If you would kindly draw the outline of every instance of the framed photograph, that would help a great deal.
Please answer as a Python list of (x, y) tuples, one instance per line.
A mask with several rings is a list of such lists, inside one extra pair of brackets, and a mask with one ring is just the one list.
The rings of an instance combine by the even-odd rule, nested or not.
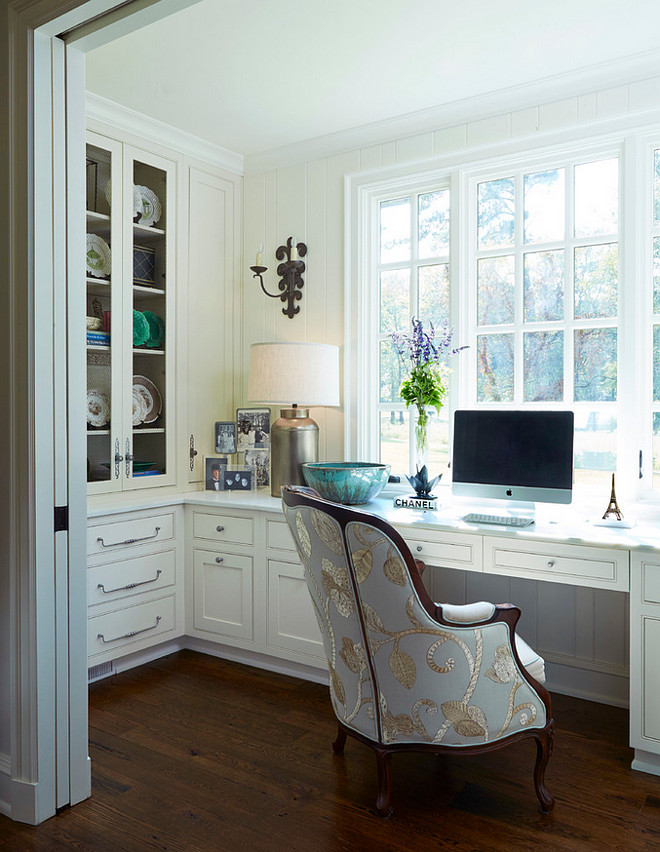
[(270, 408), (246, 408), (237, 410), (236, 415), (237, 437), (237, 450), (261, 449), (270, 447)]
[(227, 422), (215, 422), (215, 449), (216, 453), (227, 454), (232, 454), (237, 451), (236, 440), (236, 423), (229, 421)]
[(205, 458), (205, 482), (206, 480), (205, 490), (220, 491), (224, 490), (224, 474), (227, 469), (228, 463), (228, 459), (224, 457), (210, 456)]
[(245, 467), (249, 467), (253, 470), (256, 481), (256, 487), (261, 487), (270, 485), (270, 448), (251, 449), (246, 450), (244, 454), (245, 460)]
[(231, 491), (248, 491), (252, 489), (253, 485), (253, 471), (247, 468), (236, 470), (225, 470), (223, 477), (224, 490)]

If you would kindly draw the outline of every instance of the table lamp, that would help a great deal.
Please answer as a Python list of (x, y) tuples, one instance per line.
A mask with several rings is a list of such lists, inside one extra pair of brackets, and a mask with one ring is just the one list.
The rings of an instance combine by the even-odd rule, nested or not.
[(251, 345), (248, 384), (248, 401), (271, 405), (282, 405), (280, 416), (271, 426), (271, 494), (279, 498), (281, 486), (285, 484), (305, 485), (301, 464), (318, 461), (319, 427), (309, 416), (309, 406), (339, 406), (339, 351), (337, 346), (312, 343), (259, 343)]

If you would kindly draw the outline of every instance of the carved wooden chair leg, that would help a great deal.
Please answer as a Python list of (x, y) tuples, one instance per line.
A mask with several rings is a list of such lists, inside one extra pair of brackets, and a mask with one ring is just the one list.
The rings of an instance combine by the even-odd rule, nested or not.
[(534, 772), (534, 781), (535, 791), (541, 806), (540, 809), (542, 813), (550, 814), (556, 802), (545, 786), (545, 772), (548, 761), (552, 753), (553, 739), (553, 727), (550, 728), (539, 732), (536, 738), (537, 754)]
[(344, 750), (345, 743), (347, 738), (347, 732), (338, 724), (338, 730), (337, 737), (332, 746), (335, 754), (339, 755), (343, 754)]
[(391, 757), (391, 751), (375, 748), (378, 771), (378, 795), (376, 805), (376, 809), (379, 815), (383, 817), (389, 817), (393, 811), (390, 803), (391, 793), (391, 777), (390, 773)]

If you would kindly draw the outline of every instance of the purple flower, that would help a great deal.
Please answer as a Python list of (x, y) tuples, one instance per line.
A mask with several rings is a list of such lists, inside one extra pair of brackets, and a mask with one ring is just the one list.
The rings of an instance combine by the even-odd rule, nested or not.
[(445, 323), (442, 333), (437, 339), (433, 323), (428, 322), (429, 330), (425, 332), (422, 320), (412, 317), (412, 334), (393, 332), (390, 336), (399, 355), (402, 359), (410, 359), (413, 368), (429, 364), (434, 364), (468, 347), (464, 346), (455, 348), (451, 345), (453, 330)]

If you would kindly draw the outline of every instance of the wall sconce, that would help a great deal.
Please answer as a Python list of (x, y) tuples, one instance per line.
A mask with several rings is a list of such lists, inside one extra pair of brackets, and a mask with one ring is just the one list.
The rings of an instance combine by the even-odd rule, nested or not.
[(276, 252), (276, 258), (281, 261), (277, 268), (277, 275), (281, 277), (278, 285), (280, 293), (269, 293), (266, 289), (263, 282), (263, 275), (268, 269), (262, 265), (263, 252), (261, 248), (257, 253), (255, 266), (250, 267), (254, 278), (258, 278), (263, 292), (271, 298), (278, 298), (287, 305), (281, 312), (292, 319), (300, 310), (300, 306), (294, 306), (294, 302), (302, 298), (302, 288), (304, 284), (302, 274), (305, 270), (305, 263), (300, 259), (307, 254), (307, 246), (303, 243), (296, 243), (295, 237), (289, 237), (285, 245), (279, 246)]

